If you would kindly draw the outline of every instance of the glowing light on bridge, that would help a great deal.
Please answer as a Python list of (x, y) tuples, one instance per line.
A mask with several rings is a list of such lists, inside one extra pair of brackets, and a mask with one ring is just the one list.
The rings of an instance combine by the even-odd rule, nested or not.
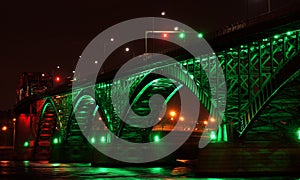
[(53, 144), (58, 144), (59, 142), (58, 138), (54, 138), (53, 140)]
[(198, 33), (197, 37), (199, 38), (203, 38), (204, 34), (203, 36), (203, 33)]
[(289, 31), (286, 33), (288, 36), (292, 35), (292, 33), (293, 32)]
[(210, 139), (213, 141), (217, 139), (217, 136), (215, 131), (211, 131), (210, 134)]
[(274, 38), (277, 39), (279, 38), (279, 35), (275, 35)]
[(182, 32), (179, 34), (179, 38), (182, 39), (184, 39), (186, 35), (184, 34), (186, 33)]
[(105, 136), (101, 136), (100, 141), (101, 143), (105, 143), (106, 141), (106, 140)]
[(23, 145), (24, 147), (28, 147), (29, 146), (29, 142), (27, 141), (25, 141)]
[(164, 38), (168, 38), (168, 33), (163, 33), (162, 36)]
[(159, 142), (160, 140), (160, 139), (159, 135), (155, 135), (154, 138), (154, 142)]
[(297, 138), (299, 142), (300, 140), (300, 128), (298, 128), (297, 133)]
[(91, 143), (94, 144), (95, 142), (95, 138), (93, 136), (91, 139)]

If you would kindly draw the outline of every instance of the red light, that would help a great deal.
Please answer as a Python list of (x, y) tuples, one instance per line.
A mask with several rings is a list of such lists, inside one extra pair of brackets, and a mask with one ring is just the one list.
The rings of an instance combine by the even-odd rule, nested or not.
[(168, 36), (168, 34), (166, 33), (164, 33), (162, 34), (163, 38), (167, 38)]
[(58, 82), (62, 81), (61, 80), (61, 79), (58, 75), (56, 78), (55, 76), (55, 81)]

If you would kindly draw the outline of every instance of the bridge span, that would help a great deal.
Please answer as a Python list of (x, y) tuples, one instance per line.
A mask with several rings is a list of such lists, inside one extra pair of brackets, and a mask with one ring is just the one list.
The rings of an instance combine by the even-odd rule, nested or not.
[[(157, 142), (174, 127), (174, 122), (180, 121), (180, 117), (163, 116), (156, 125), (146, 128), (141, 128), (129, 125), (121, 120), (112, 103), (111, 94), (123, 94), (125, 89), (130, 89), (130, 101), (132, 110), (142, 116), (150, 113), (149, 98), (155, 94), (160, 94), (166, 99), (163, 104), (152, 106), (160, 109), (169, 107), (171, 99), (176, 97), (181, 87), (186, 87), (194, 94), (209, 115), (206, 122), (197, 119), (198, 125), (193, 131), (191, 138), (178, 151), (167, 158), (198, 158), (199, 173), (224, 171), (225, 172), (253, 171), (258, 172), (270, 171), (285, 172), (296, 172), (300, 162), (299, 146), (300, 140), (300, 74), (300, 16), (299, 9), (285, 14), (280, 12), (264, 15), (253, 20), (230, 30), (219, 31), (217, 36), (212, 36), (207, 39), (216, 52), (198, 57), (180, 56), (178, 63), (158, 66), (148, 66), (147, 71), (134, 74), (112, 82), (115, 71), (100, 74), (96, 84), (88, 84), (72, 91), (72, 82), (64, 84), (42, 94), (28, 97), (16, 104), (15, 109), (17, 120), (16, 124), (17, 130), (16, 149), (23, 159), (73, 162), (82, 161), (97, 164), (113, 162), (118, 163), (93, 149), (93, 144), (106, 145), (115, 140), (109, 135), (109, 131), (119, 138), (136, 143)], [(212, 95), (207, 75), (203, 69), (208, 68), (212, 71), (216, 70), (215, 64), (210, 63), (212, 59), (217, 59), (224, 73), (227, 92), (226, 97), (227, 101), (224, 116), (220, 115), (216, 109), (216, 102), (212, 101)], [(217, 129), (209, 130), (208, 136), (202, 138), (210, 138), (211, 142), (206, 148), (198, 149), (198, 142), (206, 125), (212, 124), (220, 121)], [(170, 73), (175, 78), (171, 80), (151, 73), (161, 69)], [(192, 83), (185, 75), (192, 77), (198, 88), (193, 88)], [(126, 103), (123, 99), (119, 99), (120, 106)], [(126, 117), (135, 120), (129, 113)], [(131, 79), (135, 79), (133, 84), (128, 83)], [(81, 115), (75, 117), (75, 111)], [(176, 71), (183, 68), (187, 71)], [(182, 131), (188, 130), (181, 126)], [(216, 84), (217, 87), (225, 84)]]

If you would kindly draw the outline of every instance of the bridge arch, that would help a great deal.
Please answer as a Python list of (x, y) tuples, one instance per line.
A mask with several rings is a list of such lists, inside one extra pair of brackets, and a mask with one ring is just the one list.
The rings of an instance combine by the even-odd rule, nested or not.
[(51, 97), (47, 97), (44, 102), (43, 107), (42, 107), (39, 119), (38, 128), (33, 152), (35, 157), (41, 159), (49, 159), (50, 157), (51, 148), (54, 135), (57, 127), (57, 123), (59, 120), (58, 112), (55, 103)]
[[(171, 99), (179, 90), (182, 86), (183, 85), (178, 85), (178, 87), (176, 87), (173, 80), (166, 79), (165, 77), (148, 74), (148, 75), (143, 78), (142, 81), (139, 81), (139, 85), (135, 86), (130, 97), (130, 103), (129, 107), (126, 107), (124, 119), (125, 121), (121, 121), (120, 127), (117, 134), (119, 137), (123, 135), (122, 134), (124, 128), (127, 124), (126, 125), (126, 119), (131, 117), (128, 117), (131, 109), (137, 106), (139, 107), (142, 106), (144, 107), (145, 105), (137, 104), (142, 99), (144, 94), (146, 94), (146, 91), (154, 87), (155, 89), (155, 84), (159, 83), (161, 80), (161, 83), (165, 83), (166, 85), (166, 80), (170, 81), (169, 82), (170, 87), (166, 87), (166, 89), (162, 91), (168, 94), (158, 93), (163, 96), (164, 96), (165, 100), (163, 104), (157, 104), (156, 108), (158, 108), (153, 111), (159, 113), (157, 114), (153, 114), (155, 117), (152, 118), (149, 123), (153, 122), (151, 121), (156, 121), (160, 111), (165, 108), (167, 104)], [(147, 128), (143, 128), (146, 134), (143, 135), (143, 142), (146, 142), (150, 140), (149, 137), (150, 132), (153, 127), (153, 126)], [(154, 110), (152, 109), (146, 109), (142, 108), (142, 111), (138, 111), (138, 109), (133, 109), (134, 113), (141, 115), (151, 113), (149, 112)], [(146, 105), (147, 107), (149, 104), (146, 97)], [(141, 119), (137, 120), (141, 122)], [(155, 94), (159, 94), (157, 93), (152, 93)]]
[[(203, 89), (199, 84), (199, 79), (196, 79), (194, 74), (186, 70), (183, 70), (182, 65), (178, 63), (171, 66), (165, 67), (164, 66), (163, 70), (166, 74), (170, 75), (172, 79), (172, 83), (177, 83), (177, 87), (174, 87), (173, 91), (166, 97), (163, 106), (165, 106), (176, 93), (184, 86), (188, 88), (195, 96), (205, 108), (211, 115), (212, 117), (216, 118), (216, 122), (219, 123), (222, 121), (221, 116), (216, 109), (216, 103), (212, 100), (211, 95), (210, 89)], [(135, 90), (131, 94), (130, 100), (132, 107), (143, 95), (143, 93), (159, 80), (161, 77), (152, 74), (149, 72), (138, 82), (139, 84), (134, 86)], [(121, 125), (122, 125), (118, 133), (120, 136), (125, 125), (126, 124), (122, 121)], [(227, 134), (220, 134), (221, 137), (219, 139), (227, 140)], [(125, 118), (127, 115), (130, 107), (127, 107)], [(195, 61), (194, 59), (190, 59), (186, 61)], [(209, 126), (213, 127), (214, 125)], [(196, 88), (194, 84), (196, 84)]]
[[(267, 106), (283, 91), (288, 84), (292, 82), (296, 79), (300, 77), (300, 56), (298, 53), (298, 55), (294, 57), (290, 60), (284, 65), (284, 68), (280, 69), (277, 73), (272, 76), (268, 83), (261, 91), (259, 97), (258, 95), (256, 99), (253, 100), (257, 101), (250, 104), (250, 110), (255, 110), (256, 114), (254, 114), (251, 116), (245, 116), (244, 115), (243, 120), (247, 122), (247, 125), (243, 131), (240, 136), (242, 138), (246, 138), (245, 137), (247, 133), (251, 128), (255, 122), (264, 111), (266, 107)], [(260, 107), (256, 107), (259, 103)]]
[[(99, 140), (94, 135), (99, 133), (99, 131), (103, 131), (103, 133), (108, 130), (109, 124), (104, 113), (105, 110), (101, 109), (101, 105), (95, 100), (91, 94), (90, 90), (83, 90), (75, 97), (73, 102), (73, 106), (70, 113), (67, 125), (66, 136), (65, 134), (64, 140), (68, 145), (75, 144), (80, 144), (88, 142), (92, 144)], [(105, 137), (105, 141), (109, 141), (109, 137)], [(105, 123), (100, 123), (99, 121), (103, 121)], [(101, 135), (102, 140), (99, 141), (104, 141)], [(104, 124), (107, 126), (102, 126)]]

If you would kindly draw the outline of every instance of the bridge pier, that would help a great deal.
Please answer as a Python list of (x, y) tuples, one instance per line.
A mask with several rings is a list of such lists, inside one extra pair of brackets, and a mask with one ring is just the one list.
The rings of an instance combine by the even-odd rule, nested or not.
[(300, 154), (299, 155), (300, 144), (281, 144), (269, 142), (245, 142), (243, 143), (212, 143), (199, 151), (196, 167), (196, 176), (200, 177), (213, 176), (217, 177), (232, 176), (244, 176), (257, 175), (261, 176), (280, 175), (292, 175), (294, 174), (299, 175)]
[[(93, 152), (93, 157), (91, 162), (91, 166), (98, 167), (108, 167), (129, 166), (167, 166), (174, 165), (176, 162), (177, 164), (176, 159), (174, 155), (170, 155), (164, 158), (160, 159), (156, 161), (143, 163), (129, 163), (120, 161), (107, 156), (99, 151), (94, 149)], [(122, 150), (120, 149), (119, 150), (121, 154), (122, 152)], [(126, 153), (123, 152), (125, 155)]]
[(92, 160), (92, 153), (94, 148), (90, 145), (88, 145), (90, 144), (78, 146), (80, 145), (75, 146), (75, 145), (56, 144), (52, 146), (52, 148), (51, 155), (49, 161), (55, 163), (90, 163)]

